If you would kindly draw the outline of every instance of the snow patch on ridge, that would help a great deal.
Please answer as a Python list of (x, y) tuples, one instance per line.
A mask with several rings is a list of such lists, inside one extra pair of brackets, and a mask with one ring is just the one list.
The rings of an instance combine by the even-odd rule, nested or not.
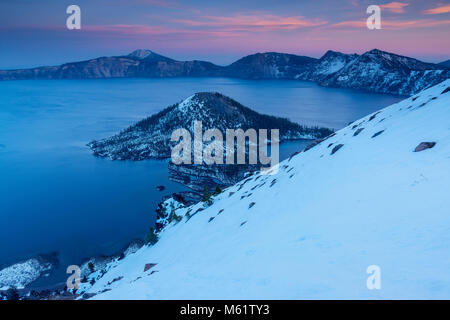
[(153, 52), (147, 49), (138, 49), (129, 54), (130, 58), (131, 57), (137, 58), (142, 60), (153, 54)]

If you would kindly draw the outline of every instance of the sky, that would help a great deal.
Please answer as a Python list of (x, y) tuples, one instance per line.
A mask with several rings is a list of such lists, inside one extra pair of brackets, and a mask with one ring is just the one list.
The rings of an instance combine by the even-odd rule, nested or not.
[[(258, 52), (276, 51), (316, 57), (320, 57), (329, 49), (349, 53), (362, 53), (375, 48), (432, 62), (439, 62), (450, 59), (450, 1), (418, 0), (393, 1), (371, 0), (229, 0), (225, 1), (197, 0), (185, 1), (177, 0), (0, 0), (0, 69), (6, 69), (58, 64), (103, 56), (123, 55), (139, 48), (148, 49), (175, 59), (184, 60), (201, 59), (224, 65), (228, 64), (243, 56)], [(381, 30), (370, 30), (366, 27), (367, 7), (374, 4), (381, 6)], [(67, 6), (77, 4), (81, 9), (81, 30), (70, 30), (66, 28)]]

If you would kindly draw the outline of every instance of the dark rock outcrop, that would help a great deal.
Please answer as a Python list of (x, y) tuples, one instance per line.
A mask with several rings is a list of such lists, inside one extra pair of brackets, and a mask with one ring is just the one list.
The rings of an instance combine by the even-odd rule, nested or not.
[(331, 154), (332, 155), (336, 153), (337, 151), (343, 147), (343, 144), (339, 144), (337, 145), (332, 149)]
[(433, 148), (436, 144), (436, 142), (422, 142), (415, 148), (414, 152), (419, 152), (424, 151), (424, 150)]
[(378, 136), (384, 132), (384, 130), (380, 130), (382, 131), (379, 131), (374, 134), (373, 134), (371, 138), (374, 138)]
[(360, 134), (364, 129), (365, 128), (361, 128), (357, 129), (354, 133), (353, 136), (356, 136)]
[(144, 268), (144, 272), (148, 271), (149, 270), (158, 264), (154, 263), (148, 263), (146, 264), (145, 264)]

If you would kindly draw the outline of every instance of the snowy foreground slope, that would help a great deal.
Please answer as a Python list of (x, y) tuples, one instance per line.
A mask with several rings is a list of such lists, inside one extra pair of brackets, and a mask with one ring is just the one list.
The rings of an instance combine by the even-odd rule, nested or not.
[[(384, 298), (450, 298), (450, 79), (440, 84), (355, 122), (316, 146), (281, 163), (277, 175), (255, 175), (223, 191), (211, 206), (194, 214), (203, 204), (175, 210), (183, 219), (166, 227), (161, 233), (159, 242), (150, 248), (146, 246), (122, 260), (112, 264), (107, 272), (87, 292), (97, 293), (92, 299), (250, 299)], [(381, 267), (381, 290), (368, 290), (366, 286), (367, 268), (370, 264)], [(422, 142), (435, 142), (434, 147), (418, 152), (413, 151)], [(189, 221), (184, 215), (189, 209), (191, 217)]]

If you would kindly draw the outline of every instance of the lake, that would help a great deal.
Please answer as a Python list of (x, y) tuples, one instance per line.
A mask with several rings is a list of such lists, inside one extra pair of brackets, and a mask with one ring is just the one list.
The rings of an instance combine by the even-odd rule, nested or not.
[[(79, 264), (83, 258), (102, 253), (113, 253), (135, 238), (142, 238), (154, 222), (156, 205), (163, 196), (186, 188), (168, 180), (167, 161), (155, 160), (136, 162), (127, 161), (119, 162), (95, 158), (86, 146), (89, 141), (107, 137), (137, 121), (200, 91), (215, 91), (220, 92), (259, 112), (288, 118), (301, 124), (323, 126), (338, 129), (365, 115), (403, 99), (397, 96), (366, 93), (343, 89), (323, 88), (313, 83), (297, 81), (253, 81), (217, 78), (178, 78), (172, 79), (49, 80), (0, 82), (0, 219), (1, 223), (0, 242), (0, 266), (41, 253), (59, 251), (62, 268), (46, 282), (64, 280), (64, 269), (70, 264)], [(279, 152), (282, 159), (305, 146), (305, 141), (283, 143)], [(156, 190), (156, 185), (163, 185), (167, 188), (162, 193)]]

